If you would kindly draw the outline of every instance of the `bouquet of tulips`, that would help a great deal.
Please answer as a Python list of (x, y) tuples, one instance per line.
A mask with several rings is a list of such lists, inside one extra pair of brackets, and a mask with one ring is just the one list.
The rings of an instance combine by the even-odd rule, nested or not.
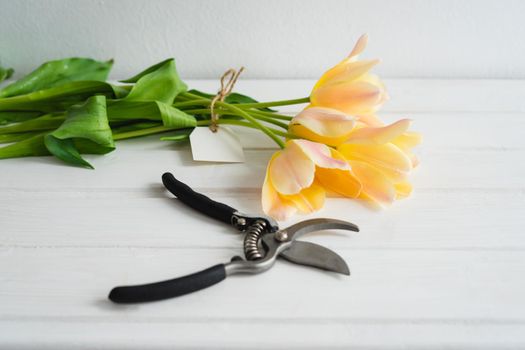
[[(281, 149), (270, 158), (262, 190), (262, 204), (264, 212), (280, 221), (298, 212), (308, 213), (321, 209), (327, 194), (367, 200), (382, 205), (411, 194), (411, 184), (406, 180), (409, 173), (417, 164), (417, 159), (410, 150), (420, 142), (419, 134), (409, 131), (410, 120), (404, 119), (385, 126), (375, 114), (388, 97), (381, 80), (368, 72), (379, 60), (360, 61), (357, 56), (366, 48), (367, 37), (362, 35), (348, 57), (322, 75), (313, 88), (309, 97), (283, 101), (259, 102), (250, 97), (237, 93), (231, 93), (218, 100), (211, 94), (189, 89), (179, 77), (173, 58), (163, 61), (116, 85), (105, 81), (113, 62), (101, 62), (89, 59), (75, 58), (48, 62), (21, 79), (0, 89), (0, 143), (8, 144), (0, 149), (0, 159), (18, 157), (52, 155), (72, 165), (93, 168), (80, 154), (104, 154), (115, 150), (115, 141), (135, 137), (163, 133), (162, 140), (177, 141), (185, 140), (195, 127), (207, 126), (213, 123), (235, 125), (258, 129), (270, 137)], [(269, 107), (308, 103), (307, 107), (296, 116), (282, 115)], [(10, 77), (12, 70), (0, 68), (0, 81)], [(210, 118), (219, 114), (219, 119)]]

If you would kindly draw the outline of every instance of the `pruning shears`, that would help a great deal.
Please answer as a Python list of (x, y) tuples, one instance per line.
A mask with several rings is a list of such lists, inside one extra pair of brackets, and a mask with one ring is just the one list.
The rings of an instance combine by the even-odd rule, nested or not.
[(116, 303), (136, 303), (163, 300), (191, 293), (211, 286), (222, 281), (228, 276), (235, 274), (256, 274), (266, 271), (271, 268), (279, 256), (295, 264), (314, 267), (346, 275), (350, 274), (347, 264), (338, 254), (327, 248), (316, 244), (297, 240), (302, 235), (316, 231), (330, 229), (338, 229), (358, 232), (359, 228), (355, 224), (341, 220), (322, 218), (302, 221), (284, 229), (279, 229), (277, 222), (268, 216), (260, 216), (244, 214), (225, 204), (217, 202), (200, 193), (194, 191), (190, 187), (176, 179), (171, 173), (165, 173), (162, 177), (163, 185), (182, 202), (192, 208), (202, 213), (232, 226), (245, 234), (244, 243), (244, 250), (245, 258), (234, 256), (229, 263), (221, 263), (201, 271), (178, 278), (147, 284), (115, 287), (110, 292), (109, 299)]

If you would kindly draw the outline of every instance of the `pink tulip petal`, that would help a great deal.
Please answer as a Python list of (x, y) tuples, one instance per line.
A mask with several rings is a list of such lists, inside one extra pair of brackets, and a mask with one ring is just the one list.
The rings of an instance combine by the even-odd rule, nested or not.
[[(293, 203), (281, 197), (275, 189), (272, 184), (269, 176), (269, 172), (267, 172), (262, 189), (262, 194), (261, 199), (263, 211), (268, 215), (278, 220), (285, 220), (295, 214), (297, 210)], [(270, 161), (268, 165), (268, 170), (269, 168), (272, 161), (280, 152), (277, 152)]]
[(365, 124), (366, 126), (373, 127), (380, 127), (384, 125), (384, 124), (377, 116), (373, 114), (368, 114), (370, 115), (361, 115), (357, 116), (358, 122)]
[(373, 112), (380, 106), (382, 90), (375, 85), (368, 83), (359, 81), (355, 82), (350, 81), (342, 83), (324, 86), (313, 91), (310, 98), (313, 106), (322, 106), (339, 110), (345, 113), (352, 115), (369, 114)]
[(413, 153), (410, 151), (404, 151), (407, 156), (408, 156), (411, 161), (413, 169), (414, 168), (416, 168), (419, 164), (419, 160), (417, 156)]
[(368, 41), (368, 34), (362, 34), (356, 43), (353, 49), (349, 55), (348, 58), (357, 58), (357, 56), (363, 52), (367, 45)]
[(310, 186), (314, 180), (315, 166), (314, 162), (298, 147), (294, 145), (292, 141), (289, 141), (284, 150), (279, 152), (272, 160), (269, 165), (269, 174), (272, 184), (279, 193), (288, 195), (295, 194)]
[(346, 161), (338, 159), (333, 158), (331, 153), (330, 148), (323, 144), (310, 141), (306, 140), (299, 139), (290, 141), (286, 146), (290, 148), (294, 147), (298, 147), (316, 166), (324, 168), (339, 169), (349, 169), (349, 166)]
[(304, 110), (294, 117), (290, 123), (291, 126), (295, 124), (300, 124), (319, 135), (329, 137), (340, 137), (349, 134), (355, 126), (355, 118), (334, 109), (319, 107), (312, 107)]
[(387, 143), (393, 140), (401, 135), (409, 128), (411, 121), (408, 119), (403, 119), (396, 122), (386, 126), (382, 127), (366, 127), (357, 129), (350, 134), (349, 137), (345, 143), (360, 144), (382, 144)]

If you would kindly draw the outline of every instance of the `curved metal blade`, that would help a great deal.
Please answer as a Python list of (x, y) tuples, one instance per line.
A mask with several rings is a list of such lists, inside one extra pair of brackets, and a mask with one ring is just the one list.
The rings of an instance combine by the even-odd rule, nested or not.
[(295, 239), (307, 233), (323, 230), (334, 229), (347, 230), (356, 232), (360, 232), (358, 226), (350, 222), (345, 221), (341, 220), (324, 218), (320, 218), (316, 219), (313, 219), (302, 221), (291, 226), (285, 229), (287, 236), (287, 240), (290, 241)]
[(294, 241), (290, 247), (278, 255), (289, 261), (297, 264), (315, 267), (322, 269), (347, 275), (351, 275), (349, 269), (345, 261), (338, 254), (327, 248), (313, 243), (300, 241)]

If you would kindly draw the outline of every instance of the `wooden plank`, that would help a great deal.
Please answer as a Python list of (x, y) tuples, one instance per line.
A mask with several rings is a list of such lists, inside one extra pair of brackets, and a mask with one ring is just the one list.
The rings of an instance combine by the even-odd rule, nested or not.
[[(238, 252), (242, 245), (242, 236), (229, 227), (199, 214), (180, 203), (168, 193), (159, 192), (157, 197), (131, 197), (121, 198), (121, 192), (103, 196), (99, 193), (84, 196), (72, 191), (71, 196), (58, 196), (51, 192), (43, 192), (33, 196), (0, 198), (1, 247), (25, 247), (29, 248), (80, 247), (103, 248), (114, 247), (131, 248), (146, 247), (163, 249), (228, 248)], [(282, 227), (305, 218), (326, 216), (349, 220), (358, 224), (362, 230), (360, 234), (328, 232), (312, 235), (312, 240), (333, 248), (370, 249), (379, 254), (386, 249), (400, 249), (511, 250), (525, 250), (525, 245), (521, 234), (525, 225), (525, 218), (522, 214), (525, 201), (525, 191), (473, 191), (438, 190), (418, 192), (413, 197), (396, 203), (386, 210), (374, 210), (357, 201), (333, 198), (328, 200), (325, 209), (310, 216), (298, 216), (287, 222), (280, 223)], [(249, 212), (261, 212), (259, 192), (240, 192), (228, 194), (216, 194), (215, 199)]]
[(303, 319), (334, 320), (335, 322), (361, 319), (365, 322), (392, 322), (412, 320), (449, 320), (453, 322), (484, 321), (498, 323), (525, 322), (524, 285), (519, 277), (525, 273), (525, 251), (383, 251), (338, 249), (339, 254), (349, 262), (352, 273), (351, 278), (281, 261), (268, 272), (255, 276), (233, 276), (210, 289), (165, 302), (125, 306), (111, 304), (105, 297), (114, 285), (132, 284), (174, 277), (198, 270), (229, 259), (232, 255), (231, 249), (184, 249), (109, 248), (103, 249), (69, 248), (39, 249), (3, 248), (0, 257), (1, 299), (0, 319), (17, 321), (47, 319), (51, 320), (84, 319), (89, 323), (107, 322), (128, 323), (149, 320), (180, 323), (190, 320), (219, 322), (225, 320), (238, 321), (283, 319), (298, 324)]
[[(264, 275), (234, 277), (207, 291), (162, 303), (130, 306), (115, 306), (105, 301), (103, 296), (118, 278), (122, 283), (141, 282), (146, 279), (163, 278), (227, 258), (230, 252), (216, 251), (170, 252), (157, 250), (131, 249), (86, 250), (80, 249), (11, 249), (1, 259), (0, 269), (3, 279), (0, 294), (3, 306), (0, 316), (0, 345), (8, 348), (12, 345), (45, 348), (187, 348), (247, 348), (253, 347), (320, 348), (362, 347), (419, 348), (442, 346), (481, 348), (495, 346), (523, 346), (525, 323), (521, 298), (523, 286), (515, 277), (523, 273), (523, 253), (405, 252), (377, 254), (368, 251), (343, 253), (346, 259), (350, 253), (354, 273), (350, 280), (282, 263)], [(261, 328), (272, 337), (262, 337)]]
[[(1, 169), (16, 169), (16, 171), (0, 171), (0, 191), (3, 196), (6, 192), (45, 191), (87, 191), (93, 189), (106, 192), (121, 191), (159, 192), (160, 175), (168, 170), (197, 189), (206, 190), (210, 188), (236, 190), (260, 188), (263, 181), (267, 163), (274, 150), (246, 151), (246, 162), (241, 164), (196, 163), (192, 159), (188, 146), (176, 147), (169, 145), (160, 145), (141, 140), (133, 140), (117, 152), (104, 156), (87, 156), (97, 169), (93, 171), (65, 165), (52, 158), (31, 158), (2, 160), (0, 164)], [(429, 189), (479, 189), (483, 188), (502, 189), (524, 189), (525, 167), (519, 160), (525, 158), (525, 149), (512, 149), (501, 151), (495, 149), (482, 152), (476, 150), (430, 149), (422, 147), (418, 152), (422, 161), (412, 176), (416, 190)]]
[[(16, 169), (16, 171), (0, 171), (0, 191), (52, 189), (57, 191), (99, 188), (111, 190), (118, 189), (143, 189), (145, 184), (156, 184), (160, 175), (166, 170), (174, 171), (182, 178), (192, 178), (194, 187), (257, 188), (262, 182), (267, 161), (273, 152), (271, 141), (267, 141), (262, 134), (244, 129), (240, 134), (245, 141), (247, 160), (245, 164), (222, 164), (193, 162), (188, 146), (158, 141), (157, 136), (120, 142), (116, 151), (104, 156), (85, 156), (98, 168), (94, 171), (67, 166), (50, 157), (4, 160), (0, 161), (0, 169)], [(515, 160), (523, 158), (524, 148), (522, 138), (525, 121), (521, 113), (499, 115), (494, 113), (423, 113), (409, 116), (415, 120), (413, 127), (424, 135), (424, 142), (416, 151), (421, 155), (422, 165), (416, 172), (417, 189), (453, 187), (458, 188), (522, 188), (525, 168)], [(386, 114), (386, 119), (391, 121), (402, 116), (395, 114)], [(512, 167), (514, 171), (501, 171)], [(62, 175), (56, 176), (58, 170)], [(195, 176), (195, 170), (200, 174)]]
[(11, 320), (0, 321), (0, 329), (6, 334), (10, 334), (9, 339), (3, 339), (0, 335), (0, 346), (7, 348), (54, 350), (63, 348), (71, 350), (76, 349), (204, 349), (304, 349), (308, 350), (329, 349), (447, 349), (451, 348), (472, 349), (519, 349), (524, 347), (523, 335), (525, 328), (521, 322), (491, 322), (487, 320), (471, 320), (455, 321), (447, 319), (439, 320), (400, 320), (400, 322), (362, 320), (297, 319), (239, 320), (207, 320), (203, 322), (193, 319), (163, 321), (130, 317), (127, 322), (92, 321), (88, 318), (65, 318), (61, 320), (42, 318), (38, 320), (25, 321)]

